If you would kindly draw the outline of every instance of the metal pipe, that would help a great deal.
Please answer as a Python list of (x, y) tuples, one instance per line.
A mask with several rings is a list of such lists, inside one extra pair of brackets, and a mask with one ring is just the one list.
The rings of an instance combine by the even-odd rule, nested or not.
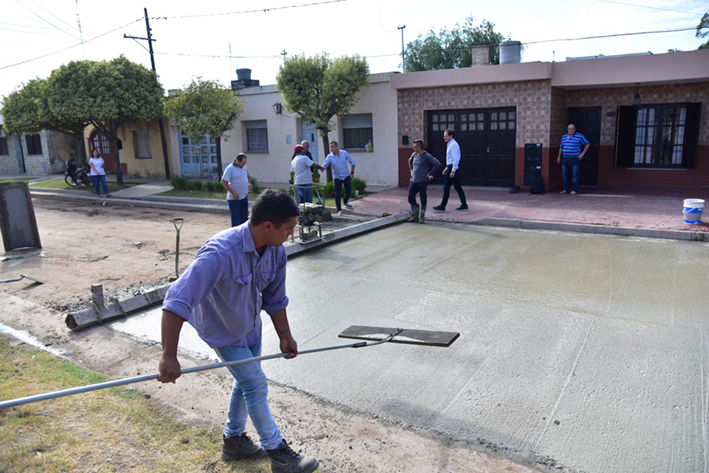
[[(48, 393), (20, 398), (0, 402), (0, 409), (72, 395), (97, 390), (141, 382), (158, 378), (158, 373), (153, 374), (100, 383)], [(185, 374), (224, 367), (234, 366), (277, 358), (283, 358), (291, 353), (276, 353), (278, 354), (265, 355), (242, 360), (231, 361), (199, 366), (185, 369), (180, 372)], [(381, 340), (376, 342), (358, 342), (356, 343), (323, 347), (300, 351), (298, 355), (302, 355), (345, 348), (359, 348), (377, 345), (385, 343), (389, 341), (401, 331), (400, 329), (398, 333), (393, 333)]]

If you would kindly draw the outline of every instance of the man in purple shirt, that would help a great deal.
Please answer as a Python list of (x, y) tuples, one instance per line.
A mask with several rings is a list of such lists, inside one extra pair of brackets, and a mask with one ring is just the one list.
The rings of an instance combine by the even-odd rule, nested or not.
[[(174, 382), (182, 373), (177, 357), (177, 349), (181, 327), (185, 321), (194, 327), (202, 339), (226, 362), (261, 356), (262, 328), (260, 313), (262, 309), (269, 314), (280, 341), (280, 351), (289, 359), (298, 355), (297, 344), (290, 331), (286, 310), (288, 299), (285, 291), (286, 251), (282, 244), (293, 232), (299, 211), (291, 196), (269, 188), (257, 198), (253, 205), (249, 222), (221, 232), (209, 239), (197, 253), (193, 262), (168, 291), (164, 300), (162, 323), (162, 354), (159, 364), (159, 382)], [(267, 401), (267, 379), (258, 361), (228, 368), (236, 380), (233, 387), (223, 439), (222, 459), (228, 461), (269, 456), (273, 472), (310, 473), (318, 469), (318, 461), (314, 458), (301, 455), (291, 449), (283, 438), (272, 417)], [(246, 416), (251, 418), (260, 438), (261, 446), (250, 440), (245, 432)]]

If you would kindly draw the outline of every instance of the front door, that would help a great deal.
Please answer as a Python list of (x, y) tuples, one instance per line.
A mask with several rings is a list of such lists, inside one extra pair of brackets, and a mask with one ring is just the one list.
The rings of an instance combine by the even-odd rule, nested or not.
[(115, 172), (115, 161), (113, 153), (112, 153), (109, 145), (109, 141), (105, 135), (101, 131), (95, 130), (90, 137), (90, 142), (91, 144), (88, 158), (90, 158), (94, 149), (98, 150), (101, 157), (104, 161), (104, 168), (106, 172)]
[[(463, 185), (506, 187), (514, 185), (516, 130), (516, 108), (502, 108), (500, 109), (490, 109), (431, 111), (428, 116), (428, 151), (445, 165), (446, 159), (446, 144), (442, 137), (445, 129), (454, 129), (455, 137), (461, 149), (460, 177)], [(434, 182), (443, 183), (443, 178), (438, 175)]]
[(305, 140), (309, 142), (310, 145), (309, 150), (315, 163), (320, 163), (319, 156), (319, 139), (317, 131), (314, 124), (306, 126), (304, 121), (302, 121), (301, 130), (301, 140)]
[(580, 185), (596, 186), (598, 181), (598, 167), (601, 126), (601, 107), (577, 107), (568, 109), (568, 123), (575, 125), (576, 131), (584, 135), (591, 144), (581, 163), (580, 176)]
[[(199, 142), (194, 142), (180, 130), (179, 135), (181, 143), (181, 175), (184, 177), (210, 179), (217, 175), (217, 167), (216, 144), (215, 140), (208, 135), (204, 135)], [(229, 161), (224, 164), (229, 164)]]

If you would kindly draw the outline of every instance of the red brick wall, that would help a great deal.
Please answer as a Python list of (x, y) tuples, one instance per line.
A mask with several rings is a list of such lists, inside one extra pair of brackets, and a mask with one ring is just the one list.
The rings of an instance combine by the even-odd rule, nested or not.
[(410, 147), (405, 148), (398, 148), (398, 164), (399, 162), (398, 170), (398, 187), (408, 187), (410, 180), (410, 173), (408, 164), (408, 160), (411, 155), (413, 151)]

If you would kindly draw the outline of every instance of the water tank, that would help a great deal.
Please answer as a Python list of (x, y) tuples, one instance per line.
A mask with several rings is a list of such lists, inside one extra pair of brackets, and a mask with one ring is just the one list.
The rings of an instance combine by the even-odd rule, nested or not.
[(244, 80), (244, 81), (251, 80), (251, 69), (247, 68), (236, 69), (237, 76), (237, 80), (241, 81)]
[(522, 44), (518, 41), (506, 41), (500, 43), (500, 64), (504, 64), (517, 63), (521, 62), (521, 50)]

